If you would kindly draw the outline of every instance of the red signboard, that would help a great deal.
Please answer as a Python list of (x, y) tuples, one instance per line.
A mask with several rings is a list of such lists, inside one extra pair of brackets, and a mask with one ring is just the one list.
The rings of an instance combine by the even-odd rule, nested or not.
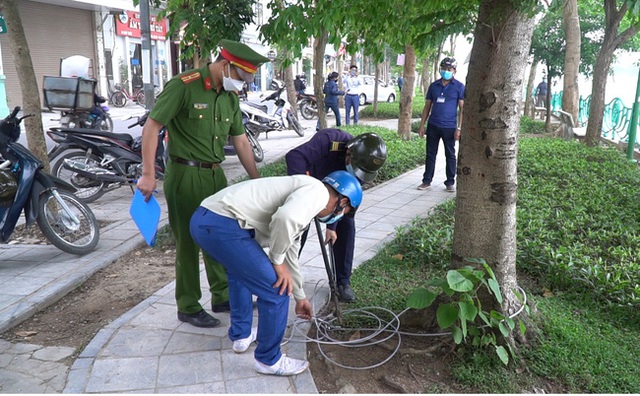
[[(116, 17), (116, 34), (120, 36), (126, 36), (140, 38), (141, 36), (140, 12), (125, 11)], [(150, 19), (150, 35), (152, 40), (166, 40), (166, 32), (167, 20), (164, 18), (158, 21), (152, 16)]]

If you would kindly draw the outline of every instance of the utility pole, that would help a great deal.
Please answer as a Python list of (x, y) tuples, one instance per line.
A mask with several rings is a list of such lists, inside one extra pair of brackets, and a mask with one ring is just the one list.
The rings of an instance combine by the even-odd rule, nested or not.
[(149, 0), (140, 0), (139, 6), (140, 8), (141, 32), (142, 64), (145, 104), (145, 108), (149, 110), (153, 107), (155, 100), (153, 78), (153, 65), (151, 48)]

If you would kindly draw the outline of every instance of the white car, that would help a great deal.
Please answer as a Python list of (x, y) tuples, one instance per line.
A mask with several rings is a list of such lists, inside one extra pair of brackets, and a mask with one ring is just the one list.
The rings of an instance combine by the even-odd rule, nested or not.
[[(361, 93), (359, 99), (360, 105), (363, 105), (367, 103), (372, 103), (374, 98), (375, 78), (374, 76), (364, 75), (360, 75), (363, 82), (363, 86), (361, 88)], [(378, 82), (378, 101), (387, 102), (394, 102), (396, 99), (396, 93), (395, 89), (393, 85), (386, 85), (383, 81), (379, 79)]]

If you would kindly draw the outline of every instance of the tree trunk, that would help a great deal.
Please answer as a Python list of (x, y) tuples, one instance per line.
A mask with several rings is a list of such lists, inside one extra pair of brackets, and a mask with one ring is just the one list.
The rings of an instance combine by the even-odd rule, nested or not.
[(534, 89), (535, 77), (539, 61), (534, 58), (531, 67), (528, 79), (526, 91), (525, 102), (524, 115), (534, 118), (535, 116), (535, 106), (533, 94)]
[(23, 98), (23, 114), (32, 114), (35, 116), (24, 119), (24, 125), (27, 135), (27, 144), (32, 153), (43, 163), (46, 172), (49, 172), (49, 164), (43, 128), (40, 97), (34, 68), (27, 40), (24, 31), (16, 0), (4, 0), (0, 2), (0, 11), (3, 15), (6, 23), (11, 50), (15, 61), (15, 66), (19, 73), (18, 75)]
[(379, 86), (380, 72), (381, 66), (382, 65), (378, 64), (376, 66), (374, 80), (374, 92), (372, 105), (373, 105), (374, 118), (378, 117), (377, 116), (378, 110), (378, 92)]
[(618, 11), (616, 7), (616, 0), (605, 0), (605, 18), (606, 24), (603, 42), (597, 56), (593, 71), (593, 77), (592, 90), (587, 128), (585, 142), (589, 146), (593, 146), (597, 145), (601, 134), (604, 113), (606, 81), (609, 71), (614, 52), (620, 45), (628, 40), (640, 31), (640, 26), (634, 24), (618, 35), (620, 23), (627, 11), (627, 3), (623, 3)]
[(325, 28), (323, 29), (319, 37), (314, 39), (313, 48), (314, 48), (313, 63), (315, 71), (315, 75), (313, 76), (314, 92), (318, 105), (318, 114), (320, 125), (320, 129), (324, 129), (327, 128), (327, 124), (323, 90), (325, 78), (323, 74), (324, 66), (324, 54), (325, 48), (328, 38), (328, 34)]
[(580, 53), (581, 37), (577, 5), (577, 0), (565, 0), (563, 11), (563, 23), (566, 39), (566, 46), (564, 70), (564, 81), (562, 103), (562, 109), (572, 115), (574, 121), (577, 124), (579, 108), (579, 92), (578, 81), (580, 58)]
[(528, 16), (513, 9), (511, 0), (486, 0), (481, 3), (476, 25), (467, 81), (472, 81), (466, 92), (457, 174), (458, 183), (453, 244), (452, 265), (457, 268), (467, 265), (466, 258), (482, 258), (493, 268), (505, 298), (501, 308), (495, 300), (483, 301), (484, 309), (499, 309), (506, 314), (511, 313), (520, 305), (513, 292), (517, 286), (516, 265), (516, 208), (518, 135), (520, 120), (518, 109), (524, 83), (523, 71), (526, 66), (534, 23)]
[(407, 44), (405, 46), (405, 58), (403, 72), (403, 88), (400, 97), (401, 108), (398, 121), (398, 135), (406, 140), (410, 139), (411, 130), (413, 93), (415, 80), (416, 58), (416, 54), (414, 49), (411, 45)]
[[(298, 116), (298, 112), (297, 99), (296, 93), (293, 81), (294, 80), (293, 71), (293, 64), (289, 64), (284, 70), (284, 82), (285, 82), (287, 98), (291, 106), (292, 111)], [(285, 60), (288, 58), (288, 52), (286, 49), (282, 51)]]
[(551, 92), (552, 80), (554, 76), (551, 74), (551, 70), (548, 64), (547, 66), (547, 93), (545, 99), (545, 106), (546, 110), (545, 115), (545, 130), (548, 131), (550, 130), (551, 120)]
[(421, 75), (421, 92), (422, 96), (426, 96), (427, 91), (431, 81), (429, 70), (431, 56), (428, 56), (423, 59), (422, 65), (423, 67)]

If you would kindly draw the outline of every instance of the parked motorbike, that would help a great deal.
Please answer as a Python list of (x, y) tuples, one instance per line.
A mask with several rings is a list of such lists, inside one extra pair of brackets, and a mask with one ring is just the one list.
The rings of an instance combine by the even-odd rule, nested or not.
[(295, 113), (291, 111), (291, 107), (289, 103), (285, 98), (281, 98), (281, 94), (285, 89), (284, 83), (274, 79), (272, 84), (276, 86), (276, 90), (271, 94), (257, 103), (249, 101), (241, 101), (240, 106), (243, 116), (247, 118), (246, 127), (253, 135), (257, 139), (262, 131), (268, 135), (268, 132), (283, 130), (292, 129), (300, 136), (304, 136), (304, 130), (300, 124)]
[[(126, 133), (114, 133), (88, 129), (74, 129), (52, 128), (46, 133), (57, 144), (48, 154), (53, 174), (68, 182), (79, 190), (76, 195), (86, 203), (93, 202), (107, 192), (125, 185), (129, 185), (133, 191), (135, 182), (142, 174), (142, 136), (135, 138)], [(166, 129), (162, 128), (158, 134), (158, 144), (155, 165), (156, 177), (160, 179), (164, 177), (166, 161), (164, 140), (166, 135)], [(127, 128), (144, 125), (147, 118), (147, 113), (137, 118), (137, 121)]]
[(76, 189), (62, 180), (44, 172), (42, 164), (28, 149), (17, 142), (20, 136), (20, 122), (29, 115), (17, 118), (20, 107), (15, 107), (12, 113), (0, 122), (0, 240), (5, 243), (14, 231), (22, 211), (24, 211), (26, 228), (36, 222), (42, 233), (54, 246), (71, 254), (82, 255), (94, 251), (99, 239), (99, 228), (98, 223), (90, 208), (73, 194)]
[(304, 94), (297, 93), (297, 104), (299, 111), (303, 118), (310, 120), (314, 119), (318, 114), (318, 104), (315, 95), (303, 93)]
[(89, 111), (70, 110), (61, 112), (60, 125), (61, 128), (77, 128), (96, 129), (104, 131), (112, 132), (114, 125), (109, 113), (109, 108), (106, 104), (106, 100), (104, 97), (94, 94), (94, 107)]
[[(262, 162), (264, 159), (264, 154), (263, 149), (258, 141), (256, 136), (247, 128), (248, 119), (244, 117), (243, 113), (243, 119), (245, 126), (245, 134), (252, 148), (254, 159), (256, 163)], [(234, 147), (231, 142), (231, 137), (229, 137), (227, 143), (224, 147), (224, 151), (225, 155), (237, 155)]]

